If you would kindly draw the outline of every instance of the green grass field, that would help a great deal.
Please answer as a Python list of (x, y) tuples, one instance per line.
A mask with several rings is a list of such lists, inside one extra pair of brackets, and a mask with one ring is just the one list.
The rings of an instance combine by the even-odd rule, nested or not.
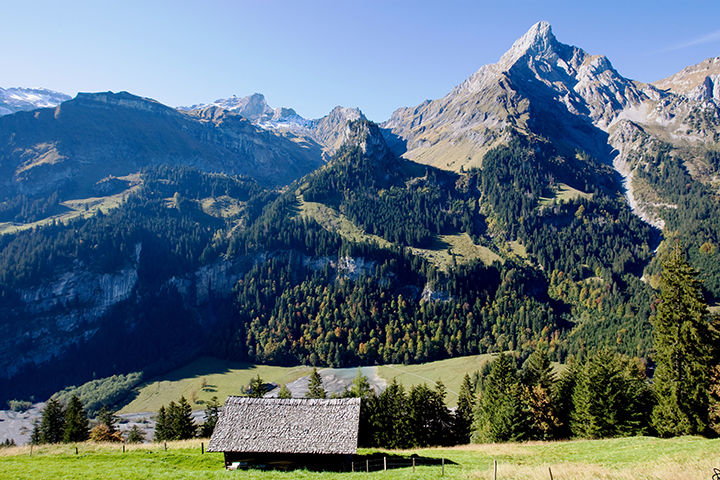
[(452, 406), (456, 405), (458, 394), (464, 375), (478, 371), (495, 356), (491, 354), (485, 354), (461, 357), (414, 365), (384, 365), (377, 368), (380, 376), (390, 382), (394, 379), (407, 388), (419, 384), (425, 383), (431, 386), (440, 379), (447, 389), (446, 403)]
[[(183, 395), (193, 404), (193, 409), (203, 409), (203, 403), (215, 396), (222, 402), (230, 395), (239, 395), (252, 378), (258, 375), (267, 382), (286, 384), (311, 373), (311, 367), (304, 366), (284, 367), (257, 365), (239, 362), (231, 362), (209, 357), (202, 357), (181, 368), (147, 382), (141, 386), (134, 400), (120, 409), (119, 413), (153, 412), (172, 401), (176, 401)], [(378, 375), (389, 383), (395, 378), (406, 387), (422, 383), (432, 384), (441, 379), (448, 389), (447, 403), (455, 405), (462, 378), (467, 373), (471, 374), (481, 368), (493, 356), (489, 355), (475, 355), (414, 365), (387, 365), (378, 367)], [(356, 368), (348, 368), (349, 379), (356, 375)]]
[[(49, 479), (66, 480), (77, 479), (98, 480), (171, 479), (175, 480), (240, 478), (258, 480), (327, 479), (493, 479), (493, 461), (498, 461), (497, 480), (545, 480), (550, 478), (549, 468), (556, 480), (649, 480), (710, 480), (715, 466), (720, 466), (720, 439), (709, 440), (695, 436), (664, 440), (646, 437), (617, 439), (459, 446), (452, 448), (424, 449), (390, 453), (395, 454), (417, 454), (423, 457), (444, 458), (448, 461), (442, 478), (440, 466), (421, 466), (414, 474), (410, 468), (366, 473), (309, 472), (304, 470), (285, 472), (249, 470), (245, 471), (224, 471), (222, 454), (200, 452), (200, 440), (168, 443), (168, 452), (159, 444), (129, 445), (125, 454), (119, 444), (78, 444), (79, 455), (75, 455), (75, 445), (36, 446), (31, 457), (29, 447), (13, 447), (0, 450), (0, 479), (25, 480)], [(360, 454), (371, 451), (361, 449)]]
[(253, 377), (260, 375), (263, 380), (280, 384), (288, 383), (311, 373), (311, 367), (281, 367), (257, 365), (239, 362), (231, 362), (209, 357), (202, 357), (183, 367), (141, 386), (138, 396), (118, 412), (129, 413), (151, 411), (157, 411), (161, 406), (185, 396), (197, 408), (202, 408), (202, 404), (216, 395), (222, 403), (230, 395), (241, 395), (243, 387), (247, 386)]

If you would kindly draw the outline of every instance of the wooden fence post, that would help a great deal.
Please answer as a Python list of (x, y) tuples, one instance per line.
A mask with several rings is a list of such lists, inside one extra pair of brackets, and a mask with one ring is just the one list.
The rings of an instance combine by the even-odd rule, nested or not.
[(445, 472), (445, 461), (444, 456), (441, 460), (441, 468), (442, 468), (441, 472), (441, 476), (444, 476)]
[(385, 455), (383, 458), (384, 465), (384, 469), (386, 472), (387, 468), (387, 458)]
[(75, 446), (75, 454), (78, 455), (79, 453), (78, 448), (79, 447)]
[(201, 442), (201, 454), (204, 454), (204, 442)]
[(494, 472), (493, 479), (496, 480), (497, 480), (497, 460), (494, 460)]
[(366, 459), (366, 472), (369, 472), (369, 459)]
[(125, 445), (123, 442), (122, 449), (122, 453), (125, 453)]
[(355, 473), (353, 472), (355, 472), (354, 467), (354, 461), (351, 461), (351, 472)]
[(30, 447), (30, 456), (32, 456), (33, 452), (33, 445), (31, 442)]
[(551, 467), (548, 467), (549, 472), (550, 480), (554, 480), (553, 477), (553, 476), (552, 472)]
[(167, 443), (165, 440), (164, 445), (164, 450), (167, 451)]
[(415, 472), (416, 462), (416, 458), (414, 457), (412, 457), (412, 469), (413, 473)]

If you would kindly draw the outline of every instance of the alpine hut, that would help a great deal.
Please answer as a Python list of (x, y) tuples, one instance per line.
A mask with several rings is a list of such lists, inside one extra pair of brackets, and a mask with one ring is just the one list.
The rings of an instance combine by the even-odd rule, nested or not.
[(357, 450), (360, 409), (360, 398), (326, 399), (301, 399), (255, 398), (230, 396), (220, 413), (218, 421), (209, 443), (208, 452), (224, 452), (225, 468), (235, 468), (252, 465), (260, 467), (280, 468), (295, 466), (326, 466), (339, 465), (349, 460)]

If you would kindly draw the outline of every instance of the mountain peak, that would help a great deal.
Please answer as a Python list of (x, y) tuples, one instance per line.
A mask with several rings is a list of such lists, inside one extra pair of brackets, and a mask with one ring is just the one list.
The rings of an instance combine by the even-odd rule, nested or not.
[(542, 55), (553, 50), (551, 49), (557, 42), (552, 30), (551, 25), (545, 21), (540, 21), (533, 25), (524, 35), (514, 42), (512, 46), (501, 58), (499, 64), (505, 69), (510, 68), (515, 62), (526, 54), (535, 55)]

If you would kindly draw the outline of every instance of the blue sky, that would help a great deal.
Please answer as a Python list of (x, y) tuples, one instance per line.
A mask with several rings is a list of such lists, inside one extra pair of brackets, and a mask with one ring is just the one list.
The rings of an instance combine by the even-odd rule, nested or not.
[(79, 91), (125, 90), (175, 106), (211, 101), (217, 98), (263, 92), (272, 106), (289, 106), (309, 118), (322, 116), (335, 105), (358, 106), (373, 120), (384, 121), (396, 107), (419, 104), (423, 99), (440, 97), (482, 65), (493, 62), (536, 21), (548, 20), (560, 42), (577, 45), (592, 53), (607, 55), (621, 74), (642, 81), (655, 81), (710, 56), (720, 56), (720, 2), (614, 1), (434, 1), (374, 0), (288, 1), (150, 1), (29, 1), (4, 3), (0, 23), (0, 86), (41, 86), (73, 94)]

